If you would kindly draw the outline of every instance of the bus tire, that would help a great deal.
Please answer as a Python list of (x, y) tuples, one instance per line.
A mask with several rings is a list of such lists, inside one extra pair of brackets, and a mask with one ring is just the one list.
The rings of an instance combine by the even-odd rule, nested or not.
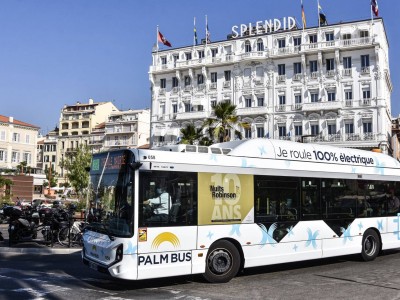
[(224, 283), (230, 281), (238, 273), (240, 266), (240, 255), (238, 249), (230, 242), (225, 240), (221, 240), (214, 243), (209, 250), (206, 259), (206, 270), (203, 276), (208, 282), (215, 283)]
[(371, 261), (375, 259), (378, 255), (380, 251), (381, 247), (381, 244), (380, 239), (378, 235), (375, 230), (369, 229), (363, 234), (361, 256), (364, 261)]

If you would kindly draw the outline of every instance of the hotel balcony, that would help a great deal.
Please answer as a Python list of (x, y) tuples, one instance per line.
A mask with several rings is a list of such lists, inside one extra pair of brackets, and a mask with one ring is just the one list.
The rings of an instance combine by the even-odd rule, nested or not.
[(302, 106), (302, 110), (305, 111), (313, 111), (330, 110), (334, 110), (341, 109), (343, 105), (341, 101), (324, 101), (322, 102), (303, 103)]
[[(150, 73), (157, 72), (163, 73), (164, 72), (169, 72), (182, 69), (186, 69), (190, 67), (213, 66), (224, 65), (242, 61), (247, 59), (252, 60), (260, 59), (261, 60), (271, 58), (296, 56), (302, 53), (312, 53), (324, 50), (331, 50), (338, 48), (344, 49), (349, 48), (364, 48), (369, 45), (373, 46), (374, 39), (371, 37), (366, 37), (364, 38), (359, 38), (344, 40), (339, 39), (331, 41), (326, 41), (314, 43), (306, 43), (299, 46), (289, 46), (281, 48), (275, 47), (266, 49), (263, 51), (254, 51), (246, 52), (243, 50), (234, 54), (218, 54), (214, 57), (198, 58), (187, 60), (172, 61), (165, 64), (161, 64), (150, 66)], [(203, 46), (195, 46), (200, 49)], [(187, 51), (192, 51), (188, 49)]]
[(270, 113), (271, 112), (269, 108), (265, 106), (261, 106), (257, 107), (253, 107), (237, 108), (236, 113), (238, 116), (255, 115)]
[(205, 111), (195, 111), (191, 112), (183, 112), (176, 114), (176, 120), (180, 120), (195, 119), (204, 119), (209, 117), (209, 113)]

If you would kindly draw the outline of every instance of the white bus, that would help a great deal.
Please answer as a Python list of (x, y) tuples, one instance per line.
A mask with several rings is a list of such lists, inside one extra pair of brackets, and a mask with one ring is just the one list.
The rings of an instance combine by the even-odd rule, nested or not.
[(209, 282), (227, 282), (243, 268), (315, 259), (350, 254), (360, 254), (365, 261), (374, 260), (381, 250), (400, 247), (400, 225), (399, 200), (396, 196), (400, 193), (400, 163), (385, 154), (352, 149), (265, 139), (242, 140), (212, 146), (208, 150), (194, 146), (164, 148), (163, 151), (138, 149), (129, 149), (97, 154), (93, 156), (90, 174), (93, 201), (97, 201), (107, 213), (101, 222), (91, 224), (84, 234), (83, 263), (92, 268), (118, 278), (136, 280), (190, 274), (202, 274)]

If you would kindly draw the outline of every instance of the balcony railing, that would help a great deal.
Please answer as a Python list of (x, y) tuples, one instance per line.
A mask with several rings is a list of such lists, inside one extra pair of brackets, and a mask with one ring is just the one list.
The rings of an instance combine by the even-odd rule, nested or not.
[(286, 75), (278, 75), (277, 80), (278, 82), (282, 82), (286, 81)]
[(326, 74), (327, 77), (331, 77), (335, 76), (335, 70), (328, 70), (327, 69)]
[(173, 70), (177, 68), (185, 68), (193, 66), (199, 66), (211, 64), (220, 64), (238, 61), (249, 58), (250, 59), (260, 58), (261, 59), (270, 58), (278, 56), (286, 56), (295, 55), (301, 52), (313, 51), (327, 48), (328, 49), (334, 47), (344, 47), (342, 48), (372, 45), (373, 38), (369, 37), (359, 38), (344, 40), (325, 41), (321, 42), (303, 44), (301, 46), (289, 46), (281, 48), (274, 48), (266, 49), (263, 51), (239, 52), (234, 55), (232, 54), (218, 54), (214, 57), (198, 58), (173, 62), (174, 61), (169, 62), (166, 64), (160, 64), (152, 66), (151, 65), (150, 72), (158, 71)]
[(223, 88), (231, 88), (231, 81), (224, 81), (223, 86)]
[(352, 74), (352, 69), (350, 68), (346, 68), (348, 69), (344, 69), (342, 72), (342, 75), (345, 76), (351, 76)]
[(368, 67), (362, 67), (361, 70), (361, 74), (365, 75), (369, 75), (370, 73), (370, 68)]
[(300, 81), (302, 78), (302, 74), (298, 73), (299, 74), (294, 74), (293, 79), (295, 81)]

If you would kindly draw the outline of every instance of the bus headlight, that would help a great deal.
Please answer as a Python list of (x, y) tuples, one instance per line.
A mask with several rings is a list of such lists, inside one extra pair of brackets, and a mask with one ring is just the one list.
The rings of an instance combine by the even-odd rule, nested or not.
[(116, 251), (116, 255), (115, 262), (119, 262), (122, 261), (123, 257), (123, 244), (122, 244), (118, 246)]

